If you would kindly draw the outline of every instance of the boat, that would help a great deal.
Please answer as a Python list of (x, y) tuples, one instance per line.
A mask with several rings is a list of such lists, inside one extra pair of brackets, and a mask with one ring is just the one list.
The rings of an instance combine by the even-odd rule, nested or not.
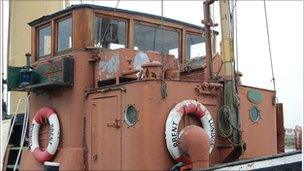
[[(208, 0), (204, 2), (204, 12), (203, 27), (159, 16), (120, 9), (87, 4), (74, 5), (52, 14), (37, 19), (28, 23), (32, 30), (31, 53), (27, 54), (27, 65), (23, 67), (8, 67), (8, 84), (11, 91), (27, 91), (25, 114), (23, 118), (20, 143), (15, 154), (17, 158), (13, 164), (4, 163), (4, 169), (21, 170), (42, 170), (53, 166), (59, 170), (211, 170), (217, 169), (230, 170), (284, 168), (301, 169), (301, 150), (284, 154), (283, 104), (276, 102), (276, 91), (241, 84), (242, 73), (235, 71), (233, 53), (233, 39), (230, 34), (229, 1), (220, 1), (221, 13), (221, 53), (216, 53), (216, 37), (219, 33), (212, 28), (217, 26), (210, 18), (210, 5), (215, 1)], [(13, 147), (8, 145), (5, 161), (9, 161)], [(282, 160), (287, 162), (282, 167)]]

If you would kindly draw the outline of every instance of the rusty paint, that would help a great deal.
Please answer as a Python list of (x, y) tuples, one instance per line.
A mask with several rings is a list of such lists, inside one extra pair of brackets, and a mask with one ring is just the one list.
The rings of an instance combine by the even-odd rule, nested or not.
[(184, 128), (181, 132), (179, 143), (179, 147), (183, 153), (190, 157), (192, 163), (191, 164), (192, 168), (191, 169), (195, 170), (207, 168), (209, 167), (209, 141), (207, 133), (201, 127), (193, 125)]
[(283, 109), (283, 105), (282, 103), (278, 103), (276, 106), (276, 117), (277, 133), (277, 151), (278, 153), (282, 153), (286, 150), (284, 150), (285, 146), (285, 137), (284, 120)]

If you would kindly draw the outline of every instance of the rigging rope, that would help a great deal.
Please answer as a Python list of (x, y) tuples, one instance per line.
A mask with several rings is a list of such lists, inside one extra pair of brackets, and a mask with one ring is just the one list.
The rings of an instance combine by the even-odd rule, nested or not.
[[(269, 29), (268, 18), (266, 4), (266, 0), (263, 0), (264, 4), (265, 19), (266, 25), (267, 34), (268, 42), (268, 47), (270, 60), (271, 66), (272, 78), (274, 91), (276, 92), (275, 78), (274, 75), (273, 62), (271, 50), (270, 38)], [(275, 96), (276, 98), (276, 95)]]

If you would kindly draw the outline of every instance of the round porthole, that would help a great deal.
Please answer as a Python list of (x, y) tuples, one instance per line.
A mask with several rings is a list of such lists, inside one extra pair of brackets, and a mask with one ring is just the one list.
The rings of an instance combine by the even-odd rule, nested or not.
[(132, 105), (128, 105), (125, 112), (125, 121), (127, 124), (127, 125), (131, 126), (135, 124), (138, 120), (138, 112), (134, 106)]
[(249, 112), (250, 118), (252, 122), (257, 123), (261, 118), (260, 111), (258, 107), (256, 106), (252, 106), (254, 107), (251, 107)]

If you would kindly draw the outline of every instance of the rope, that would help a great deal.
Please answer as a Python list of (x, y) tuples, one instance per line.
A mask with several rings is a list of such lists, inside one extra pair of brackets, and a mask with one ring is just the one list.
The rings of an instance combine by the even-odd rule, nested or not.
[(270, 60), (271, 66), (272, 78), (273, 84), (273, 88), (276, 93), (276, 87), (274, 74), (273, 63), (271, 47), (270, 40), (269, 29), (268, 18), (266, 5), (266, 1), (264, 0), (263, 0), (264, 4), (265, 19), (266, 25), (267, 34), (268, 42), (268, 47)]

